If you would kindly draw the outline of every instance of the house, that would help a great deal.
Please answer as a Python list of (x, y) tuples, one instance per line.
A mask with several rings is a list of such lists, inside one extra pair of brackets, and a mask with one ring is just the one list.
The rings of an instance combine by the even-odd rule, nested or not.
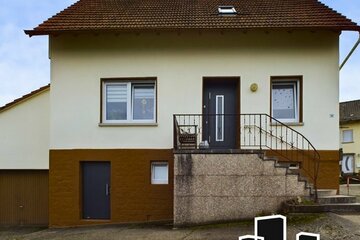
[(353, 100), (355, 101), (340, 102), (340, 132), (341, 146), (343, 151), (342, 166), (342, 173), (347, 174), (354, 174), (359, 173), (360, 169), (360, 160), (359, 141), (358, 137), (360, 132), (360, 100)]
[(339, 34), (343, 31), (360, 31), (357, 24), (315, 0), (254, 1), (246, 0), (237, 1), (137, 0), (81, 0), (27, 32), (28, 36), (49, 35), (49, 55), (51, 62), (51, 88), (49, 102), (49, 225), (53, 227), (126, 222), (173, 220), (175, 225), (183, 225), (254, 217), (260, 213), (277, 211), (283, 201), (299, 197), (309, 197), (317, 189), (338, 189), (339, 155)]

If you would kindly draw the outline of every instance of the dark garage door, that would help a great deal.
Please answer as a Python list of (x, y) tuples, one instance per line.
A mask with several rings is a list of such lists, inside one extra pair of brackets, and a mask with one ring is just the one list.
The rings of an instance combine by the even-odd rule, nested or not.
[(0, 170), (0, 225), (6, 225), (10, 226), (19, 225), (48, 226), (48, 170)]

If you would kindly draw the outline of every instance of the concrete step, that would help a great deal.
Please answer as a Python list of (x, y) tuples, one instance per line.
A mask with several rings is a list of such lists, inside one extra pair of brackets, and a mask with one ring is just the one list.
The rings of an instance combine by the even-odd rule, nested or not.
[(328, 196), (333, 196), (337, 194), (337, 190), (335, 189), (319, 189), (317, 190), (318, 196), (318, 198)]
[(360, 203), (338, 203), (336, 204), (324, 204), (304, 205), (288, 205), (285, 207), (288, 212), (297, 213), (311, 213), (330, 212), (340, 212), (338, 213), (345, 212), (355, 212), (360, 213)]
[(322, 205), (326, 211), (337, 212), (360, 212), (360, 203), (339, 203), (337, 204), (326, 204)]
[(318, 198), (318, 203), (321, 204), (332, 204), (349, 203), (356, 203), (356, 198), (355, 196), (341, 195), (335, 195), (333, 196), (323, 196)]

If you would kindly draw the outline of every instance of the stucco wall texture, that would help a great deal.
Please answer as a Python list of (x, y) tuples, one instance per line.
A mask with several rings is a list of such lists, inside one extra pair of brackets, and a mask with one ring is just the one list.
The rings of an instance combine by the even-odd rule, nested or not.
[(49, 144), (50, 138), (49, 131), (50, 91), (47, 89), (16, 105), (0, 113), (0, 131), (1, 135), (0, 142), (0, 169), (5, 169), (14, 170), (18, 169), (39, 170), (45, 170), (49, 169)]
[[(240, 113), (270, 113), (270, 76), (303, 76), (303, 126), (291, 126), (306, 136), (318, 150), (339, 150), (338, 116), (339, 108), (338, 33), (327, 31), (294, 31), (290, 33), (283, 31), (271, 31), (270, 35), (262, 31), (236, 32), (205, 32), (201, 33), (188, 31), (180, 34), (174, 33), (161, 33), (121, 34), (117, 36), (110, 34), (76, 36), (64, 34), (50, 39), (51, 76), (50, 149), (82, 149), (86, 148), (101, 149), (117, 148), (140, 149), (172, 149), (173, 114), (191, 113), (202, 113), (202, 99), (203, 77), (222, 77), (227, 76), (240, 77)], [(144, 126), (100, 127), (101, 78), (119, 78), (123, 77), (157, 77), (157, 126)], [(257, 83), (259, 87), (255, 93), (250, 90), (251, 83)]]
[(279, 209), (283, 201), (299, 196), (308, 196), (310, 191), (305, 188), (305, 182), (298, 182), (298, 175), (288, 175), (285, 168), (277, 168), (274, 161), (264, 161), (256, 154), (213, 154), (209, 155), (199, 154), (176, 154), (174, 162), (174, 224), (179, 226), (185, 225), (241, 219), (252, 218), (261, 213), (274, 213)]

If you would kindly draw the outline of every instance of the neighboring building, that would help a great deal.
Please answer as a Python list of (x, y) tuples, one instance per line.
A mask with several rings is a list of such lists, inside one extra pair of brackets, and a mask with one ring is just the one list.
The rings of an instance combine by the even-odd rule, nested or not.
[[(339, 35), (343, 30), (360, 31), (360, 26), (315, 0), (256, 1), (252, 0), (214, 2), (210, 1), (156, 0), (147, 1), (93, 0), (81, 0), (33, 29), (25, 32), (30, 36), (48, 35), (51, 64), (51, 79), (49, 127), (49, 226), (68, 226), (104, 223), (173, 220), (178, 225), (246, 218), (265, 212), (276, 211), (283, 201), (300, 196), (309, 196), (308, 185), (287, 169), (288, 165), (299, 166), (301, 175), (310, 183), (316, 181), (318, 187), (338, 190), (339, 156)], [(275, 158), (284, 162), (280, 165), (275, 162)]]
[(0, 197), (0, 225), (48, 225), (48, 180), (49, 158), (49, 141), (50, 87), (48, 85), (30, 93), (0, 108)]
[(341, 146), (343, 150), (342, 167), (342, 172), (346, 174), (350, 174), (359, 173), (360, 169), (360, 100), (354, 100), (340, 103), (340, 134)]

